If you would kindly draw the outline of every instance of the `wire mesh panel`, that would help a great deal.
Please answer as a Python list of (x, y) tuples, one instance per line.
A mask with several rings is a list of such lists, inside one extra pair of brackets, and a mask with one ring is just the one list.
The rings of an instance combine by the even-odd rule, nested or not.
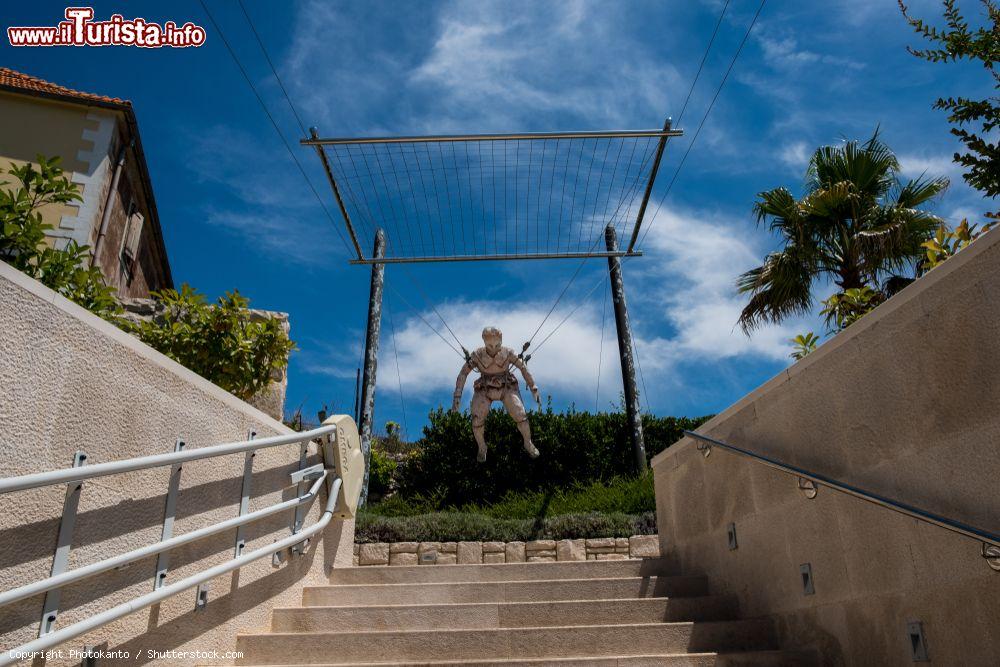
[(603, 254), (603, 229), (611, 223), (623, 238), (630, 238), (667, 137), (679, 133), (666, 130), (645, 131), (532, 135), (479, 135), (456, 137), (414, 137), (363, 139), (311, 139), (302, 143), (317, 146), (362, 262), (379, 227), (387, 233), (386, 261), (446, 261), (450, 260), (567, 257)]

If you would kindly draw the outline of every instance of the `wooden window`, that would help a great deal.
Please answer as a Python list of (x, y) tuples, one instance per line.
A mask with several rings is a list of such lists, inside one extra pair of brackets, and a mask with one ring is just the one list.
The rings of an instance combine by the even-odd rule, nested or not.
[(136, 205), (133, 200), (130, 204), (125, 227), (123, 234), (120, 255), (120, 262), (127, 284), (131, 282), (134, 276), (136, 263), (138, 256), (139, 246), (144, 225), (144, 217), (137, 209)]

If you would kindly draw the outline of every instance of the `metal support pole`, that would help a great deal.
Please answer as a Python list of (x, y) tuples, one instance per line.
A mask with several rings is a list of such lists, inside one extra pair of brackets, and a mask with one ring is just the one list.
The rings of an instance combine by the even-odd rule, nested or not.
[[(357, 256), (358, 260), (364, 259), (362, 251), (351, 219), (345, 206), (338, 186), (335, 179), (324, 149), (322, 145), (316, 145), (317, 152), (321, 160), (325, 172), (343, 218)], [(317, 128), (313, 127), (310, 130), (310, 134), (313, 140), (318, 140)]]
[[(51, 577), (61, 574), (67, 570), (80, 496), (82, 489), (83, 481), (71, 481), (67, 484), (62, 517), (58, 532), (56, 549), (53, 558), (51, 569)], [(39, 638), (54, 631), (55, 624), (59, 611), (61, 589), (55, 589), (47, 591), (43, 604), (43, 611), (39, 629)], [(77, 451), (74, 456), (72, 467), (77, 468), (86, 465), (87, 455), (81, 451)]]
[[(646, 470), (647, 466), (643, 434), (641, 413), (639, 409), (632, 336), (628, 316), (625, 292), (622, 274), (621, 261), (620, 257), (608, 256), (608, 263), (622, 373), (624, 397), (632, 447), (635, 458), (636, 470), (640, 473)], [(614, 252), (617, 248), (616, 234), (613, 226), (607, 225), (605, 232), (606, 245), (609, 252)]]
[[(172, 536), (173, 527), (175, 519), (177, 498), (179, 491), (179, 486), (183, 465), (182, 463), (172, 465), (168, 485), (168, 490), (165, 502), (164, 518), (161, 533), (161, 541), (169, 540)], [(165, 551), (158, 555), (154, 580), (154, 591), (165, 585), (169, 564), (169, 552)], [(175, 440), (174, 452), (182, 452), (186, 445), (180, 437)]]
[[(255, 450), (245, 451), (244, 465), (242, 481), (241, 499), (239, 509), (239, 517), (249, 513), (249, 500), (251, 493), (252, 480), (253, 474), (252, 469), (255, 456)], [(242, 556), (246, 545), (245, 530), (245, 526), (241, 526), (237, 529), (234, 553), (234, 558), (238, 558)], [(247, 436), (248, 442), (256, 438), (256, 431), (250, 430)]]
[[(632, 253), (635, 245), (638, 240), (645, 213), (651, 193), (658, 171), (667, 140), (667, 134), (660, 137), (657, 147), (653, 163), (651, 169), (650, 174), (637, 216), (633, 231), (627, 250), (628, 253)], [(664, 132), (670, 131), (672, 119), (667, 117), (664, 126)]]
[[(370, 291), (370, 295), (365, 346), (364, 369), (362, 379), (359, 429), (360, 435), (360, 443), (365, 462), (364, 481), (358, 506), (363, 506), (367, 499), (372, 436), (373, 429), (377, 360), (379, 344), (385, 267), (382, 263), (372, 264)], [(380, 259), (384, 257), (385, 249), (385, 236), (382, 229), (376, 231), (373, 253), (373, 258)]]

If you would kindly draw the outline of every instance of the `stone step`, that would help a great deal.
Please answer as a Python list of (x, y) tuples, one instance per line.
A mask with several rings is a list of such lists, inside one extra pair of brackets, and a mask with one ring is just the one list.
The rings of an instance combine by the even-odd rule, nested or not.
[[(460, 665), (464, 667), (686, 667), (817, 667), (820, 663), (816, 655), (811, 653), (764, 650), (729, 653), (681, 653), (634, 655), (606, 657), (578, 657), (555, 659), (525, 659), (441, 661), (341, 663), (338, 667), (436, 667), (452, 667)], [(332, 662), (313, 667), (334, 667)], [(268, 667), (293, 667), (286, 665), (271, 665)]]
[(737, 604), (733, 596), (701, 596), (682, 598), (648, 598), (608, 599), (592, 601), (566, 601), (354, 606), (320, 606), (274, 609), (271, 630), (277, 632), (296, 632), (463, 629), (623, 624), (688, 621), (730, 620), (736, 618)]
[(514, 563), (504, 564), (438, 565), (412, 566), (368, 566), (333, 569), (329, 579), (332, 584), (373, 584), (487, 581), (512, 581), (568, 578), (572, 579), (667, 575), (678, 573), (663, 559), (630, 559), (628, 560)]
[(662, 623), (561, 627), (415, 631), (288, 633), (258, 633), (238, 635), (236, 649), (244, 655), (239, 664), (349, 664), (364, 662), (504, 660), (534, 658), (605, 657), (651, 654), (656, 655), (690, 652), (743, 651), (776, 648), (772, 624), (766, 618), (698, 623)]
[(334, 585), (306, 587), (303, 592), (303, 605), (310, 606), (392, 605), (501, 602), (527, 602), (662, 597), (687, 597), (708, 595), (707, 579), (702, 576), (654, 576), (643, 577), (538, 580), (505, 582), (453, 582), (445, 583), (364, 585)]

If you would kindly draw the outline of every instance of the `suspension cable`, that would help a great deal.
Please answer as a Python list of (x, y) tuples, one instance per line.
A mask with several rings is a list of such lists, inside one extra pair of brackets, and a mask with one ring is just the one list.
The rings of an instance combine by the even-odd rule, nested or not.
[(538, 345), (534, 351), (535, 355), (541, 348), (577, 311), (583, 305), (585, 301), (605, 280), (609, 280), (609, 276), (602, 276), (600, 280), (584, 294), (580, 301)]
[(670, 192), (696, 141), (725, 85), (767, 1), (761, 0), (760, 4), (747, 29), (717, 89), (679, 163), (666, 189), (660, 199), (640, 240), (640, 246), (653, 226), (657, 215)]
[(693, 79), (687, 95), (677, 120), (677, 125), (680, 126), (683, 117), (694, 90), (701, 74), (717, 35), (722, 22), (729, 6), (731, 0), (726, 1), (721, 11), (694, 78)]
[(387, 283), (390, 288), (409, 309), (430, 329), (451, 349), (464, 360), (466, 359), (465, 355), (453, 346), (450, 341), (441, 334), (440, 331), (430, 324), (417, 309), (412, 306), (398, 290), (391, 283)]
[(434, 305), (421, 285), (405, 265), (400, 265), (409, 277), (413, 285), (417, 290), (423, 300), (437, 316), (460, 348), (464, 352), (468, 351), (451, 328), (443, 316)]
[(400, 405), (402, 417), (404, 438), (408, 439), (408, 429), (404, 399), (401, 378), (396, 339), (396, 335), (391, 298), (387, 298), (387, 302), (388, 306), (387, 311), (389, 318), (390, 328), (392, 339), (393, 352), (395, 361), (397, 376)]
[(599, 352), (595, 398), (595, 415), (599, 408), (599, 402), (601, 375), (603, 356), (603, 351), (605, 332), (607, 305), (608, 296), (610, 289), (603, 293), (602, 308), (601, 335)]
[(269, 66), (276, 81), (304, 136), (308, 134), (295, 106), (292, 101), (281, 79), (257, 30), (242, 0), (237, 0), (241, 10)]
[(276, 121), (270, 112), (235, 52), (203, 0), (198, 0), (212, 25), (253, 93), (262, 109), (291, 157), (309, 188), (326, 215), (348, 253), (353, 254), (351, 248), (336, 222), (309, 178), (304, 168), (294, 153)]

